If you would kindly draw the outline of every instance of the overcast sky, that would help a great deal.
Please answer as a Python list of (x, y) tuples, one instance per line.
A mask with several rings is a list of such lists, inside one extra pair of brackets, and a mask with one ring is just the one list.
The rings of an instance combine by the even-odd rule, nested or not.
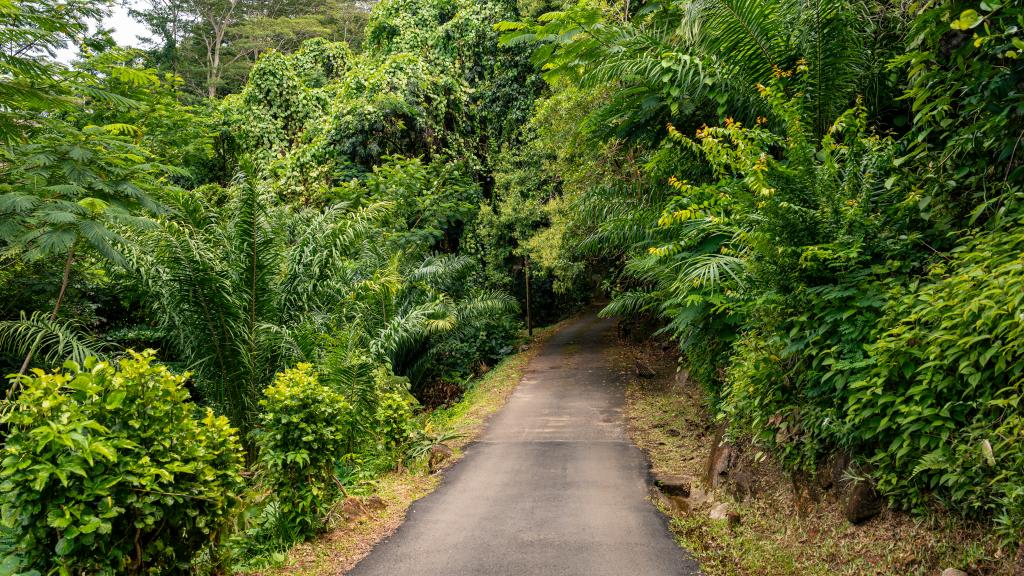
[[(134, 46), (138, 45), (138, 35), (149, 36), (144, 25), (128, 15), (128, 8), (120, 4), (115, 7), (113, 12), (109, 18), (105, 20), (104, 25), (113, 30), (113, 36), (119, 45), (130, 46)], [(146, 2), (136, 2), (130, 4), (134, 6), (145, 6)]]
[[(103, 25), (112, 30), (112, 35), (119, 46), (139, 46), (138, 35), (148, 36), (147, 30), (143, 25), (128, 14), (128, 8), (120, 3), (115, 5), (109, 17), (104, 20)], [(71, 61), (77, 54), (77, 48), (69, 48), (58, 54), (58, 59), (66, 63)], [(134, 0), (132, 6), (145, 6), (145, 1)]]

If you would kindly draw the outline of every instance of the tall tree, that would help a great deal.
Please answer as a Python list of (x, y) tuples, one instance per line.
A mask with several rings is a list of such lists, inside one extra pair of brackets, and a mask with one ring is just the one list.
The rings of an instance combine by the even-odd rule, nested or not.
[(292, 2), (277, 0), (156, 0), (149, 8), (132, 10), (132, 14), (149, 28), (156, 39), (149, 42), (149, 51), (155, 64), (162, 69), (181, 75), (193, 92), (210, 98), (238, 90), (245, 80), (249, 69), (260, 54), (272, 49), (287, 53), (297, 50), (304, 40), (319, 36), (334, 41), (345, 41), (355, 48), (362, 44), (363, 32), (372, 3), (364, 0), (304, 0)]
[[(212, 98), (216, 97), (218, 88), (221, 81), (224, 63), (222, 60), (223, 50), (229, 29), (244, 17), (249, 4), (246, 0), (191, 0), (190, 4), (201, 23), (196, 29), (196, 34), (201, 40), (206, 50), (206, 81), (207, 97)], [(236, 54), (232, 59), (239, 59), (243, 54)]]
[(148, 27), (154, 37), (141, 38), (143, 45), (148, 47), (155, 64), (159, 67), (175, 74), (179, 74), (180, 52), (195, 22), (195, 17), (188, 9), (188, 0), (151, 0), (146, 9), (130, 8), (128, 13)]

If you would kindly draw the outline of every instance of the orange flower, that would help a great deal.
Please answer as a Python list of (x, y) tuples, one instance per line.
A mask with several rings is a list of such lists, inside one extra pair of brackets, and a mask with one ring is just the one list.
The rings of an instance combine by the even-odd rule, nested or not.
[(729, 128), (738, 129), (742, 128), (742, 123), (734, 120), (731, 116), (725, 118), (724, 122), (726, 127)]

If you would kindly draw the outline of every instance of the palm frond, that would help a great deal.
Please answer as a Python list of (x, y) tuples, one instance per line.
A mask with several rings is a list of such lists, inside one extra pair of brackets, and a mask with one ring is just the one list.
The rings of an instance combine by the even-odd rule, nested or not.
[(615, 295), (611, 302), (602, 309), (599, 313), (600, 316), (605, 318), (617, 316), (624, 316), (641, 315), (655, 309), (661, 303), (661, 297), (655, 293), (634, 291)]
[(742, 285), (744, 281), (743, 275), (746, 264), (745, 260), (735, 256), (715, 253), (692, 256), (688, 258), (678, 282), (679, 287), (705, 288), (714, 289), (720, 288), (726, 278), (730, 279), (737, 284)]
[(496, 317), (502, 315), (519, 313), (519, 303), (515, 298), (506, 292), (497, 290), (490, 290), (481, 292), (461, 301), (457, 305), (456, 318), (461, 325), (477, 318)]
[(787, 68), (787, 59), (792, 54), (789, 43), (790, 33), (785, 28), (784, 12), (787, 2), (782, 0), (698, 0), (685, 12), (681, 27), (703, 53), (715, 58), (721, 67), (740, 79), (750, 88), (759, 82), (767, 83), (775, 71)]
[(51, 321), (47, 313), (33, 312), (30, 316), (22, 312), (19, 320), (0, 321), (0, 351), (17, 356), (25, 356), (32, 352), (35, 363), (49, 369), (58, 366), (66, 359), (70, 359), (81, 364), (89, 356), (104, 359), (115, 349), (114, 345), (87, 334), (83, 331), (81, 326), (73, 321)]
[(424, 284), (433, 290), (444, 292), (458, 292), (469, 273), (473, 270), (477, 263), (473, 258), (465, 255), (444, 254), (440, 255), (429, 256), (412, 270), (408, 273), (408, 277), (410, 281)]
[(378, 358), (389, 361), (397, 374), (401, 374), (407, 359), (415, 355), (416, 350), (425, 344), (428, 337), (449, 331), (456, 324), (443, 301), (430, 301), (415, 306), (401, 314), (392, 318), (379, 330), (370, 343), (369, 350)]
[(865, 69), (867, 50), (858, 37), (853, 14), (846, 2), (830, 0), (800, 0), (797, 5), (799, 12), (794, 29), (798, 34), (799, 51), (806, 63), (808, 69), (802, 85), (804, 96), (815, 133), (819, 137), (824, 134), (835, 118), (850, 106), (856, 93)]

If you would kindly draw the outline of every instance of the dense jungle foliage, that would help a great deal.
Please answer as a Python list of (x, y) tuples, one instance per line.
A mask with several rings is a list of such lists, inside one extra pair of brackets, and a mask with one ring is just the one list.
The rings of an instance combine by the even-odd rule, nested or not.
[[(133, 12), (153, 32), (143, 49), (118, 47), (96, 22), (111, 8), (103, 0), (0, 0), (0, 368), (5, 375), (0, 413), (0, 574), (209, 574), (260, 565), (291, 544), (324, 531), (345, 494), (368, 489), (374, 476), (397, 466), (416, 467), (445, 431), (424, 429), (424, 410), (453, 400), (521, 341), (529, 277), (532, 319), (547, 324), (595, 298), (611, 297), (602, 314), (659, 323), (731, 435), (795, 471), (810, 471), (845, 452), (894, 507), (989, 522), (1010, 549), (1024, 534), (1024, 231), (1024, 150), (1024, 9), (1010, 1), (752, 0), (401, 0), (361, 1), (165, 0)], [(67, 46), (79, 54), (68, 65), (55, 58)]]
[(1024, 313), (1020, 281), (1024, 116), (1024, 9), (1012, 2), (929, 1), (905, 4), (871, 1), (670, 0), (609, 6), (584, 1), (499, 26), (506, 46), (529, 45), (550, 87), (530, 125), (527, 147), (514, 151), (513, 167), (539, 161), (543, 170), (498, 191), (494, 204), (517, 206), (527, 197), (548, 214), (550, 226), (515, 240), (553, 272), (561, 290), (597, 272), (613, 296), (604, 314), (657, 318), (680, 345), (684, 365), (700, 382), (730, 434), (795, 471), (813, 471), (837, 452), (848, 453), (893, 505), (922, 514), (939, 510), (991, 521), (1007, 547), (1019, 546), (1024, 528), (1024, 422), (1020, 366)]

